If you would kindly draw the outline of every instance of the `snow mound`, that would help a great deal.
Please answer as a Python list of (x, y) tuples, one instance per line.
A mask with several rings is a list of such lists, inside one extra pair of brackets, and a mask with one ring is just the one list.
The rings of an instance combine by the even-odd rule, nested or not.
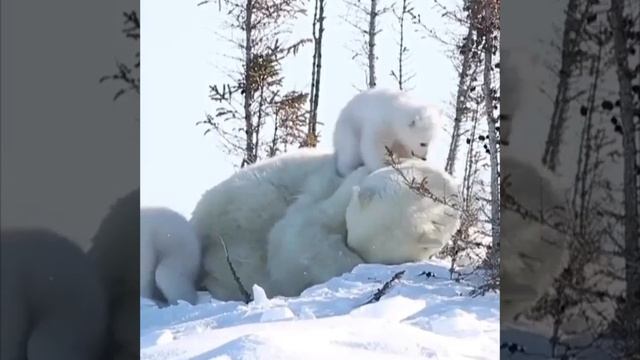
[[(499, 294), (489, 294), (473, 298), (467, 295), (474, 286), (473, 282), (456, 282), (448, 279), (448, 264), (438, 261), (390, 266), (367, 264), (359, 265), (351, 272), (305, 290), (299, 297), (287, 298), (279, 297), (268, 299), (259, 286), (252, 287), (254, 301), (248, 304), (237, 302), (221, 302), (200, 293), (201, 300), (196, 306), (185, 303), (159, 309), (146, 302), (141, 304), (141, 359), (256, 360), (333, 359), (494, 359), (499, 357)], [(395, 274), (403, 269), (404, 274), (378, 302), (368, 303), (378, 289)], [(436, 277), (423, 276), (429, 272)]]

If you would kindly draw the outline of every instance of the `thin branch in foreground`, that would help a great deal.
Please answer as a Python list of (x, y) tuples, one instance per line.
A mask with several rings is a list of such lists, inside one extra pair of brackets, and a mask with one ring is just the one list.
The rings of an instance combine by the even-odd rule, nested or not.
[(389, 291), (393, 284), (403, 276), (405, 272), (405, 270), (401, 270), (403, 271), (398, 272), (393, 275), (391, 279), (384, 283), (382, 287), (376, 291), (376, 293), (365, 303), (360, 306), (362, 306), (377, 302)]
[(223, 247), (224, 253), (225, 251), (226, 261), (229, 267), (233, 277), (243, 297), (246, 304), (250, 303), (253, 299), (252, 297), (246, 289), (238, 276), (232, 263), (225, 243), (222, 237), (218, 236), (219, 239)]

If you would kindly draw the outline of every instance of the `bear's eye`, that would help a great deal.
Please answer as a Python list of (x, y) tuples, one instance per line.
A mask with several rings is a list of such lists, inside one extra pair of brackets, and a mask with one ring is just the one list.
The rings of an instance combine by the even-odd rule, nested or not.
[(421, 143), (420, 144), (421, 147), (426, 147), (427, 145), (428, 144), (423, 142)]

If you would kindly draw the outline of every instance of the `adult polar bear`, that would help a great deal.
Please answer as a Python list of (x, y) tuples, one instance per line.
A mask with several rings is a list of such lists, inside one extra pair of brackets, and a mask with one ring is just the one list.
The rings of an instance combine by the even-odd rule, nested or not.
[(1, 230), (0, 241), (0, 359), (65, 360), (102, 359), (105, 352), (108, 314), (104, 289), (100, 286), (96, 269), (79, 247), (65, 237), (48, 230), (38, 229), (15, 228)]
[(270, 283), (276, 293), (287, 296), (297, 295), (306, 288), (312, 285), (326, 281), (335, 276), (349, 271), (355, 266), (363, 262), (362, 258), (347, 247), (346, 240), (347, 231), (345, 217), (345, 212), (351, 198), (352, 191), (368, 174), (368, 170), (363, 166), (349, 174), (337, 190), (326, 199), (317, 200), (303, 194), (288, 208), (284, 217), (273, 226), (267, 237), (267, 267)]
[[(300, 292), (304, 286), (325, 280), (349, 270), (350, 263), (358, 263), (357, 255), (347, 248), (347, 231), (344, 214), (351, 201), (352, 185), (359, 183), (359, 179), (352, 184), (337, 173), (334, 154), (312, 149), (302, 149), (245, 168), (205, 193), (193, 212), (191, 221), (203, 244), (204, 285), (215, 298), (223, 300), (235, 300), (243, 298), (227, 264), (222, 242), (226, 244), (230, 258), (239, 277), (245, 285), (260, 284), (270, 296)], [(426, 198), (407, 196), (412, 190), (399, 184), (394, 191), (389, 191), (391, 183), (400, 181), (400, 177), (391, 174), (395, 169), (385, 168), (365, 178), (363, 192), (369, 194), (370, 204), (364, 205), (366, 196), (358, 195), (359, 205), (352, 205), (352, 217), (359, 220), (352, 221), (354, 232), (367, 235), (365, 228), (371, 226), (366, 209), (373, 209), (378, 214), (386, 208), (387, 218), (376, 241), (401, 242), (415, 242), (415, 246), (390, 246), (391, 249), (416, 249), (402, 254), (382, 254), (383, 247), (377, 244), (371, 249), (366, 249), (366, 238), (354, 241), (370, 259), (379, 259), (389, 264), (424, 259), (441, 247), (448, 238), (445, 230), (438, 234), (441, 243), (424, 241), (431, 236), (424, 234), (425, 229), (421, 224), (423, 218), (411, 212), (426, 209)], [(346, 266), (342, 262), (326, 259), (322, 262), (312, 259), (314, 252), (343, 253), (346, 257)], [(427, 174), (440, 172), (429, 167), (426, 162), (406, 161), (404, 168)], [(406, 226), (403, 238), (394, 238), (401, 234), (395, 229), (399, 223)], [(312, 277), (317, 267), (328, 267), (317, 277)], [(450, 189), (457, 188), (452, 180), (444, 176)], [(297, 268), (302, 271), (287, 271), (287, 266)], [(336, 205), (335, 212), (328, 208), (328, 204)], [(344, 181), (346, 187), (336, 191)], [(456, 222), (457, 218), (451, 217), (448, 221)], [(440, 193), (437, 186), (432, 192)], [(323, 242), (309, 239), (326, 239)], [(268, 256), (269, 246), (273, 248)], [(295, 254), (288, 250), (295, 248)]]
[[(349, 271), (356, 265), (364, 262), (390, 264), (399, 264), (404, 262), (425, 260), (442, 248), (457, 228), (459, 215), (454, 203), (459, 188), (452, 177), (430, 166), (425, 161), (407, 160), (395, 167), (386, 167), (369, 174), (364, 166), (352, 172), (329, 198), (316, 202), (306, 199), (304, 195), (290, 207), (285, 216), (275, 224), (268, 236), (268, 271), (272, 285), (280, 295), (296, 295), (309, 286), (326, 281), (333, 277)], [(434, 199), (417, 193), (405, 183), (409, 179), (426, 180), (431, 191), (438, 199)], [(445, 199), (450, 202), (446, 204), (436, 201)]]
[(283, 217), (288, 207), (303, 193), (310, 200), (325, 199), (333, 193), (343, 180), (339, 175), (335, 167), (335, 157), (331, 152), (314, 149), (299, 149), (299, 150), (268, 159), (244, 168), (204, 193), (194, 210), (190, 221), (197, 235), (201, 239), (203, 255), (202, 263), (204, 285), (215, 298), (222, 300), (235, 300), (243, 298), (228, 266), (222, 242), (226, 245), (229, 256), (240, 279), (248, 286), (259, 283), (270, 296), (274, 294), (267, 283), (268, 277), (266, 273), (267, 255), (266, 237), (273, 225)]

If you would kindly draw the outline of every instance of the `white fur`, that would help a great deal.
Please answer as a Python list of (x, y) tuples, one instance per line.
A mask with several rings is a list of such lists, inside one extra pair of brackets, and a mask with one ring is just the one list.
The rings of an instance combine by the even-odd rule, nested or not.
[[(436, 253), (443, 247), (457, 229), (459, 222), (459, 211), (450, 206), (435, 201), (428, 197), (421, 196), (408, 187), (406, 182), (398, 171), (390, 167), (385, 167), (371, 174), (359, 186), (354, 188), (351, 200), (346, 212), (346, 219), (348, 235), (348, 246), (356, 252), (367, 262), (387, 264), (397, 264), (407, 262), (424, 260)], [(451, 176), (430, 166), (425, 162), (418, 160), (407, 160), (397, 167), (408, 180), (414, 178), (419, 181), (426, 177), (430, 191), (438, 198), (445, 199), (455, 206), (459, 189), (457, 184)]]
[(108, 339), (109, 343), (105, 358), (116, 360), (135, 358), (139, 355), (139, 349), (140, 335), (138, 330), (140, 305), (139, 297), (140, 227), (140, 189), (134, 189), (113, 203), (91, 240), (91, 247), (87, 254), (96, 267), (102, 284), (107, 294), (109, 309)]
[(268, 236), (268, 270), (273, 289), (278, 295), (293, 296), (298, 295), (309, 286), (321, 283), (351, 270), (354, 266), (363, 262), (361, 258), (346, 247), (346, 234), (345, 212), (351, 197), (352, 190), (368, 173), (367, 168), (361, 167), (348, 176), (333, 195), (320, 201), (303, 196), (290, 206), (283, 218), (275, 224)]
[(64, 360), (101, 359), (106, 349), (108, 320), (107, 297), (99, 281), (98, 274), (94, 266), (81, 250), (69, 240), (48, 230), (32, 229), (2, 229), (0, 246), (0, 262), (2, 266), (0, 273), (0, 359), (41, 359)]
[(197, 294), (195, 286), (200, 264), (200, 244), (190, 223), (180, 214), (170, 209), (158, 207), (150, 207), (140, 209), (140, 296), (151, 299), (160, 300), (154, 294), (158, 289), (169, 304), (176, 304), (178, 300), (184, 300), (194, 305), (197, 301)]
[(333, 142), (336, 153), (338, 172), (344, 176), (363, 164), (371, 171), (375, 171), (387, 165), (385, 147), (389, 147), (399, 158), (409, 158), (413, 156), (422, 158), (426, 157), (429, 144), (433, 138), (436, 125), (440, 122), (441, 114), (439, 110), (434, 107), (425, 105), (410, 97), (406, 92), (381, 88), (367, 90), (358, 94), (348, 102), (341, 112), (337, 120), (333, 136)]
[[(245, 288), (249, 289), (255, 284), (261, 285), (269, 296), (298, 294), (308, 286), (322, 282), (347, 271), (363, 261), (394, 264), (425, 259), (439, 250), (457, 228), (458, 215), (455, 210), (418, 196), (402, 183), (399, 174), (389, 167), (368, 175), (368, 170), (365, 166), (353, 172), (345, 179), (336, 174), (334, 155), (316, 150), (302, 150), (279, 156), (245, 168), (205, 193), (194, 211), (191, 221), (204, 244), (204, 284), (215, 298), (223, 300), (238, 300), (242, 298), (228, 266), (220, 239), (224, 239), (232, 263)], [(429, 177), (432, 192), (437, 195), (457, 195), (457, 186), (449, 176), (428, 166), (423, 160), (407, 160), (399, 167), (410, 177)]]
[[(509, 209), (503, 209), (501, 217), (501, 318), (511, 323), (517, 315), (530, 308), (551, 286), (554, 279), (564, 267), (566, 252), (564, 236), (553, 229), (530, 219), (524, 219), (520, 214)], [(510, 184), (505, 184), (507, 193), (515, 197), (517, 202), (528, 211), (538, 215), (541, 211), (548, 212), (552, 207), (562, 204), (562, 198), (553, 187), (548, 174), (524, 162), (503, 155), (501, 163)]]
[(235, 300), (243, 299), (232, 276), (221, 243), (221, 238), (226, 245), (232, 263), (244, 285), (249, 290), (254, 283), (262, 286), (269, 295), (273, 294), (267, 283), (268, 277), (266, 272), (267, 252), (267, 236), (273, 225), (283, 217), (288, 207), (303, 193), (309, 201), (326, 198), (332, 194), (342, 181), (335, 168), (335, 159), (332, 153), (315, 149), (300, 149), (258, 163), (244, 168), (206, 192), (202, 197), (193, 212), (191, 222), (203, 245), (203, 259), (204, 285), (215, 298), (223, 300)]

